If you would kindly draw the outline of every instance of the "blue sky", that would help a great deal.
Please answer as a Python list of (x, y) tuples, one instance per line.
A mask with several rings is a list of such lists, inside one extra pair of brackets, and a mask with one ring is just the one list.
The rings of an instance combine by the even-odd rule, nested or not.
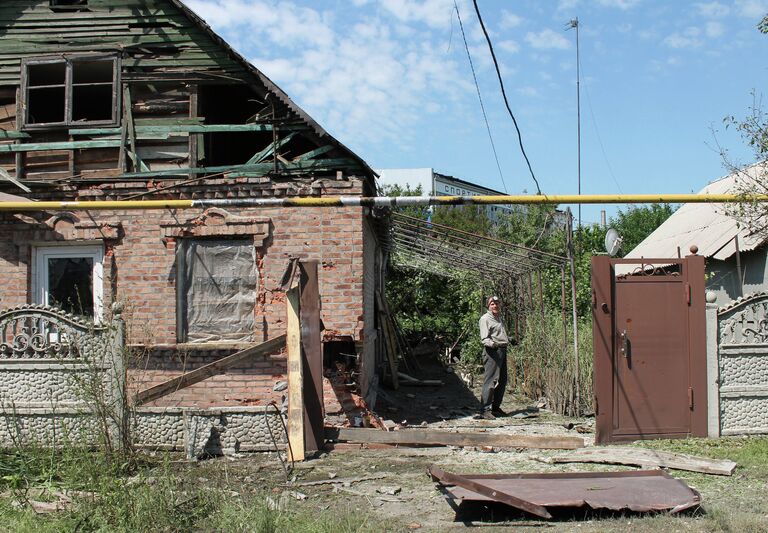
[[(567, 21), (579, 17), (581, 67), (582, 193), (692, 193), (726, 173), (717, 145), (728, 148), (734, 160), (749, 164), (754, 158), (735, 133), (723, 129), (725, 115), (745, 116), (753, 102), (753, 90), (759, 98), (768, 86), (768, 36), (760, 34), (755, 26), (768, 12), (768, 0), (670, 1), (636, 0), (478, 0), (499, 60), (509, 102), (521, 128), (524, 144), (543, 192), (550, 194), (574, 194), (577, 190), (575, 31), (565, 31)], [(251, 62), (271, 78), (326, 129), (376, 168), (433, 167), (438, 171), (513, 194), (536, 191), (517, 144), (515, 130), (503, 104), (496, 75), (471, 0), (457, 0), (503, 174), (503, 182), (494, 159), (452, 0), (187, 0), (189, 5)], [(601, 206), (583, 206), (583, 220), (598, 221)]]

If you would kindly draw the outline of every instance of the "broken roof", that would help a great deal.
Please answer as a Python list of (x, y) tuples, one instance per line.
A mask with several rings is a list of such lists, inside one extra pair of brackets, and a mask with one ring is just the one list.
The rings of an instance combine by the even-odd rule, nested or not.
[[(741, 252), (752, 250), (764, 243), (765, 239), (751, 233), (749, 229), (739, 225), (738, 221), (726, 213), (724, 203), (688, 203), (683, 205), (643, 241), (627, 254), (625, 258), (661, 258), (678, 257), (678, 252), (687, 255), (691, 246), (697, 246), (699, 255), (720, 260), (725, 260), (737, 252), (734, 237), (738, 236), (738, 247)], [(738, 183), (746, 175), (753, 178), (765, 171), (768, 164), (761, 163), (733, 173), (709, 184), (701, 190), (699, 194), (713, 194), (736, 193)]]

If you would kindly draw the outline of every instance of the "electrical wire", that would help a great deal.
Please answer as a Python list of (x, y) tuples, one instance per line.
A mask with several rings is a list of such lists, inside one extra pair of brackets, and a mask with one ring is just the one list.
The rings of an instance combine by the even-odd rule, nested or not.
[(505, 193), (509, 193), (508, 192), (499, 160), (489, 123), (481, 94), (475, 70), (469, 49), (458, 6), (456, 1), (454, 0), (454, 5), (458, 20), (465, 48), (471, 69), (473, 78), (486, 127), (496, 164), (499, 174)]
[[(623, 191), (617, 179), (607, 156), (594, 114), (588, 84), (585, 83), (584, 86), (593, 127), (595, 131), (602, 153), (604, 159), (610, 175), (619, 192), (623, 194)], [(581, 68), (583, 72), (583, 66)]]
[(530, 161), (525, 151), (522, 140), (522, 136), (516, 119), (509, 105), (499, 67), (492, 43), (483, 21), (478, 5), (477, 0), (473, 0), (476, 13), (487, 42), (493, 61), (500, 85), (503, 98), (508, 112), (514, 124), (517, 134), (520, 148), (527, 165), (532, 178), (536, 186), (537, 194), (542, 195), (541, 190), (532, 168)]

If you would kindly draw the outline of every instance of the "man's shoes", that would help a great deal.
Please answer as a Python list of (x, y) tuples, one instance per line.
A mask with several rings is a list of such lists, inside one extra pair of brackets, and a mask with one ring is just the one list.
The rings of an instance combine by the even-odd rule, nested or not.
[(494, 417), (504, 417), (508, 416), (508, 413), (499, 408), (496, 408), (491, 411), (492, 414), (496, 416)]
[(490, 411), (483, 411), (480, 415), (481, 418), (489, 420), (493, 420), (497, 417)]

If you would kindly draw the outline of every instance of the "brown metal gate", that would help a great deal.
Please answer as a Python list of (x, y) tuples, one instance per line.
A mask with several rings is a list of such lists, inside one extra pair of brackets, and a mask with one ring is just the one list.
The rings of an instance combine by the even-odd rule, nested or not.
[[(598, 443), (644, 439), (707, 435), (704, 259), (700, 256), (688, 256), (682, 259), (613, 259), (606, 256), (594, 256), (592, 260), (594, 369), (596, 404), (596, 439)], [(616, 265), (628, 265), (630, 274), (616, 275)]]

